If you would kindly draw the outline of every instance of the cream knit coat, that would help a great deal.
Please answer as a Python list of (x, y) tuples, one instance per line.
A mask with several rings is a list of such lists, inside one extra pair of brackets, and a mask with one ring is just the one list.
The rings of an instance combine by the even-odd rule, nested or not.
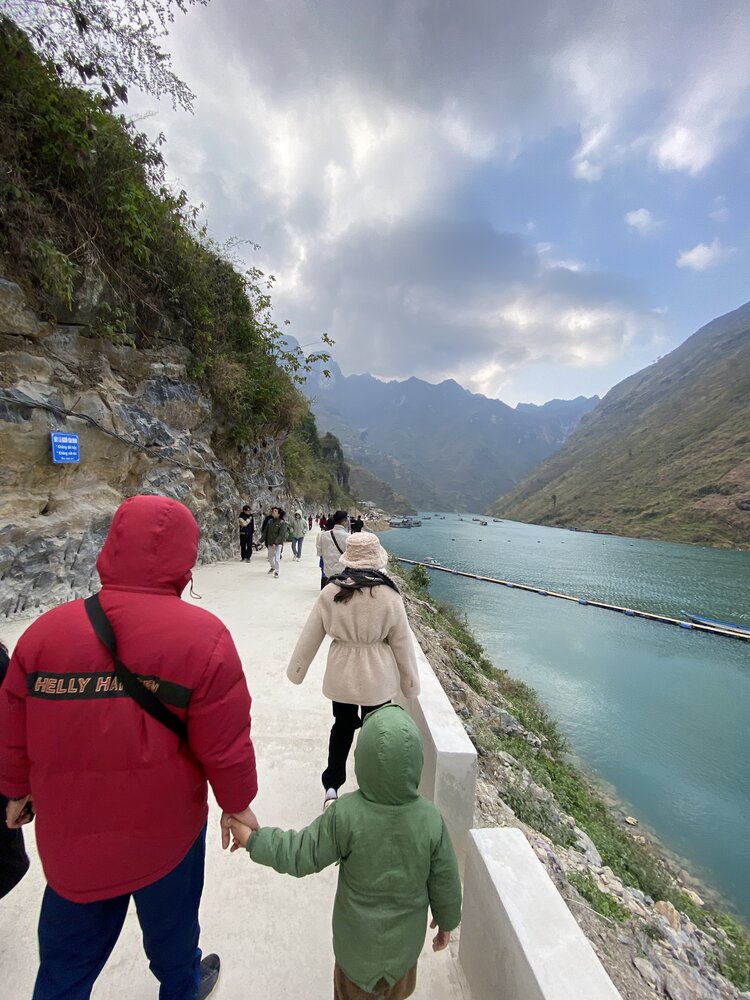
[(381, 585), (355, 593), (348, 602), (333, 602), (340, 588), (330, 583), (322, 591), (316, 601), (296, 645), (287, 670), (287, 676), (294, 683), (301, 683), (325, 636), (332, 636), (323, 683), (323, 694), (332, 701), (367, 706), (382, 704), (392, 698), (400, 688), (405, 697), (415, 697), (421, 692), (412, 635), (401, 596), (389, 587)]

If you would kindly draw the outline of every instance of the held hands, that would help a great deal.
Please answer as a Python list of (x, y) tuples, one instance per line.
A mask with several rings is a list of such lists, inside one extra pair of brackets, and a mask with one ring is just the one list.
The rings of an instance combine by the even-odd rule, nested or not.
[[(452, 932), (439, 929), (433, 940), (432, 947), (435, 952), (443, 950), (448, 946)], [(430, 924), (431, 929), (437, 928), (437, 923), (433, 918)]]
[[(260, 825), (253, 811), (248, 806), (244, 811), (232, 814), (223, 811), (220, 823), (221, 828), (222, 848), (226, 849), (230, 842), (230, 833), (234, 835), (235, 841), (232, 851), (236, 850), (240, 846), (244, 847), (251, 832), (259, 829)], [(244, 840), (238, 843), (239, 839), (237, 831), (247, 830)]]
[(8, 829), (18, 829), (24, 825), (30, 823), (34, 817), (34, 813), (31, 795), (28, 795), (19, 799), (15, 799), (8, 801), (6, 812), (6, 821)]
[(230, 851), (232, 853), (240, 849), (244, 850), (254, 829), (235, 818), (231, 816), (230, 821), (230, 827), (233, 838), (233, 842)]

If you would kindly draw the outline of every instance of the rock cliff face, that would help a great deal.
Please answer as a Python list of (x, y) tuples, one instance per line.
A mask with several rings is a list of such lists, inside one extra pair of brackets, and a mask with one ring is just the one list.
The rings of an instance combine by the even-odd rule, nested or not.
[[(209, 401), (188, 375), (190, 356), (186, 349), (165, 342), (157, 351), (112, 344), (90, 336), (82, 321), (61, 325), (44, 322), (30, 310), (18, 285), (0, 279), (0, 619), (88, 593), (99, 585), (94, 563), (114, 510), (125, 497), (140, 493), (162, 494), (181, 500), (194, 512), (201, 529), (199, 561), (212, 561), (237, 555), (236, 515), (243, 501), (255, 509), (289, 501), (279, 451), (281, 440), (269, 436), (250, 447), (223, 454), (215, 451), (216, 426)], [(49, 432), (64, 431), (80, 435), (80, 464), (53, 465)]]

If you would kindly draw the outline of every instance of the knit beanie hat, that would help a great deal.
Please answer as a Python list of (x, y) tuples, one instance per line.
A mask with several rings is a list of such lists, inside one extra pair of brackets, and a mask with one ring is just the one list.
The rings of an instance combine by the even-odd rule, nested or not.
[(388, 560), (388, 554), (379, 541), (375, 534), (363, 531), (348, 536), (344, 552), (340, 558), (340, 562), (344, 567), (354, 569), (367, 569), (382, 570), (386, 568)]

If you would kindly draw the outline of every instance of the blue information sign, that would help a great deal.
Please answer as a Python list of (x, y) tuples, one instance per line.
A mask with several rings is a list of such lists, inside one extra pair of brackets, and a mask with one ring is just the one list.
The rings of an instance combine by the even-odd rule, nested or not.
[(80, 446), (78, 434), (74, 434), (65, 432), (51, 432), (51, 437), (52, 455), (53, 463), (59, 464), (64, 463), (80, 463)]

